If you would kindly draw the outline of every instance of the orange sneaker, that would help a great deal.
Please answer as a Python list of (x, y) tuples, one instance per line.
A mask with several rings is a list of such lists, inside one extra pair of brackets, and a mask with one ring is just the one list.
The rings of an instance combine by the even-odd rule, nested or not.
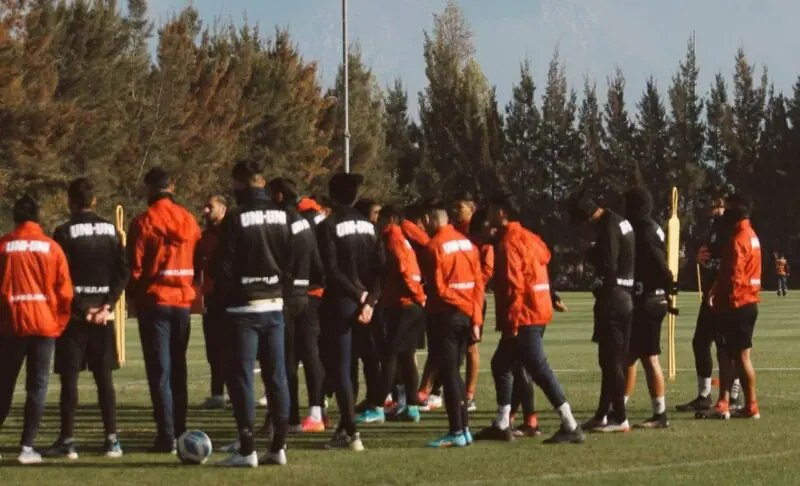
[(302, 433), (318, 433), (325, 432), (326, 428), (325, 423), (321, 420), (317, 420), (310, 416), (309, 416), (302, 420), (301, 427)]
[(724, 400), (719, 400), (715, 406), (714, 411), (711, 413), (712, 417), (726, 420), (730, 419), (730, 411), (729, 402)]

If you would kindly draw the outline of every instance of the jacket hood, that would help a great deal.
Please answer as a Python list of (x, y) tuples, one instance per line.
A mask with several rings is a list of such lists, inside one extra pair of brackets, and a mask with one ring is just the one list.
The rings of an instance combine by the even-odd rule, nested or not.
[(150, 215), (151, 224), (155, 231), (168, 239), (181, 243), (189, 240), (194, 237), (194, 230), (196, 223), (193, 216), (167, 197), (156, 202), (151, 206)]
[(635, 221), (640, 221), (649, 218), (653, 209), (653, 200), (652, 196), (648, 190), (644, 188), (634, 188), (625, 193), (625, 216), (628, 220)]
[(323, 209), (321, 205), (318, 204), (315, 200), (308, 198), (303, 197), (299, 200), (296, 208), (298, 212), (303, 212), (312, 210), (321, 213)]

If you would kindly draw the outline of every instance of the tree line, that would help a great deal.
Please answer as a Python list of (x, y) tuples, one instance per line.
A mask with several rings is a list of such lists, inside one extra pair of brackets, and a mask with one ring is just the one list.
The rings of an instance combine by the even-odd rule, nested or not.
[[(555, 271), (563, 277), (580, 270), (583, 257), (576, 242), (580, 230), (570, 226), (563, 212), (564, 199), (575, 189), (587, 187), (602, 197), (607, 206), (619, 209), (621, 192), (633, 185), (645, 185), (653, 192), (660, 221), (666, 218), (672, 185), (678, 185), (687, 256), (706, 230), (699, 208), (707, 184), (726, 184), (752, 195), (756, 201), (755, 225), (768, 251), (797, 252), (800, 221), (795, 215), (800, 195), (793, 187), (800, 177), (800, 77), (791, 94), (776, 91), (765, 67), (759, 71), (740, 48), (732, 59), (732, 77), (719, 72), (710, 86), (698, 85), (699, 68), (692, 38), (673, 78), (663, 85), (651, 77), (639, 99), (626, 100), (625, 77), (620, 67), (602, 84), (588, 78), (577, 88), (567, 83), (567, 68), (555, 52), (540, 86), (531, 63), (523, 61), (509, 103), (500, 107), (495, 90), (475, 59), (474, 38), (462, 9), (451, 0), (426, 33), (423, 48), (427, 85), (421, 93), (409, 93), (401, 80), (382, 88), (356, 46), (349, 60), (351, 168), (368, 175), (364, 194), (383, 202), (401, 202), (468, 191), (481, 199), (501, 187), (509, 190), (522, 208), (524, 223), (538, 231), (554, 249)], [(130, 213), (142, 209), (141, 178), (152, 166), (163, 166), (177, 176), (179, 197), (190, 209), (197, 209), (209, 194), (228, 191), (230, 166), (242, 156), (266, 159), (270, 175), (289, 175), (309, 194), (324, 194), (328, 175), (343, 168), (343, 73), (341, 67), (332, 88), (322, 87), (315, 60), (305, 59), (287, 29), (265, 34), (254, 24), (204, 26), (197, 10), (189, 6), (157, 28), (148, 17), (146, 0), (128, 0), (124, 7), (113, 0), (0, 0), (0, 175), (6, 195), (0, 209), (0, 225), (8, 228), (8, 205), (24, 191), (36, 196), (42, 206), (46, 225), (65, 218), (65, 187), (76, 176), (92, 177), (99, 189), (100, 212), (110, 216), (118, 203)], [(419, 120), (412, 120), (408, 108), (418, 102)], [(155, 59), (150, 51), (151, 39), (156, 42)]]

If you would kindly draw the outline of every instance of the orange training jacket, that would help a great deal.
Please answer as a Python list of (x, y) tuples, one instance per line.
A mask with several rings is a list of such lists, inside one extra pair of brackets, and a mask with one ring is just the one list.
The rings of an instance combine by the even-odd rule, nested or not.
[(138, 310), (153, 305), (186, 308), (190, 308), (195, 296), (193, 285), (194, 268), (193, 259), (196, 244), (200, 238), (200, 229), (193, 215), (187, 210), (174, 202), (170, 196), (163, 196), (150, 205), (148, 209), (133, 220), (130, 226), (128, 248), (131, 271), (130, 289)]
[(714, 307), (721, 310), (728, 309), (736, 309), (748, 304), (760, 302), (762, 263), (762, 258), (760, 242), (749, 221), (745, 219), (736, 224), (732, 238), (723, 250), (719, 273), (711, 291)]
[(479, 247), (481, 270), (484, 288), (486, 288), (494, 273), (495, 259), (495, 253), (494, 246), (490, 244), (481, 244)]
[[(313, 221), (313, 227), (316, 232), (316, 227), (325, 217), (322, 206), (318, 204), (315, 200), (309, 198), (303, 197), (298, 202), (296, 206), (296, 210), (305, 217), (306, 213), (311, 213), (315, 215), (311, 218)], [(316, 297), (321, 298), (324, 294), (324, 287), (311, 287), (307, 293), (309, 297)]]
[(428, 253), (425, 263), (426, 280), (429, 290), (427, 309), (431, 312), (442, 312), (456, 308), (471, 318), (473, 325), (483, 326), (482, 312), (484, 296), (484, 285), (482, 279), (478, 250), (473, 243), (451, 225), (446, 225), (432, 238), (427, 247)]
[(416, 255), (410, 243), (406, 238), (400, 225), (391, 224), (383, 230), (383, 235), (387, 257), (387, 273), (383, 290), (382, 301), (386, 307), (398, 307), (415, 303), (424, 307), (426, 299), (422, 284), (422, 276)]
[(495, 283), (496, 317), (497, 329), (516, 336), (520, 326), (545, 325), (551, 321), (553, 309), (547, 268), (551, 255), (546, 245), (538, 236), (524, 228), (517, 222), (512, 222), (502, 230), (501, 239), (496, 252)]
[(406, 237), (411, 243), (419, 248), (423, 248), (427, 246), (430, 240), (430, 238), (428, 234), (416, 224), (408, 220), (403, 220), (401, 227)]
[(62, 249), (56, 242), (45, 235), (39, 224), (32, 222), (24, 222), (0, 240), (0, 274), (2, 278), (0, 285), (0, 335), (13, 336), (35, 336), (53, 338), (59, 337), (69, 322), (73, 297), (73, 288), (66, 257)]

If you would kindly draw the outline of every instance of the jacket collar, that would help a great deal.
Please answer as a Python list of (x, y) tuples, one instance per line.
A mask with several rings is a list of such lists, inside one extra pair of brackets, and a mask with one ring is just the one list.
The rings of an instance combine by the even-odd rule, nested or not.
[(16, 227), (14, 232), (18, 234), (31, 235), (45, 235), (40, 224), (32, 221), (27, 221), (20, 224)]
[(173, 194), (166, 192), (162, 192), (148, 200), (148, 205), (151, 206), (155, 205), (160, 202), (164, 200), (169, 200), (171, 203), (173, 200)]

